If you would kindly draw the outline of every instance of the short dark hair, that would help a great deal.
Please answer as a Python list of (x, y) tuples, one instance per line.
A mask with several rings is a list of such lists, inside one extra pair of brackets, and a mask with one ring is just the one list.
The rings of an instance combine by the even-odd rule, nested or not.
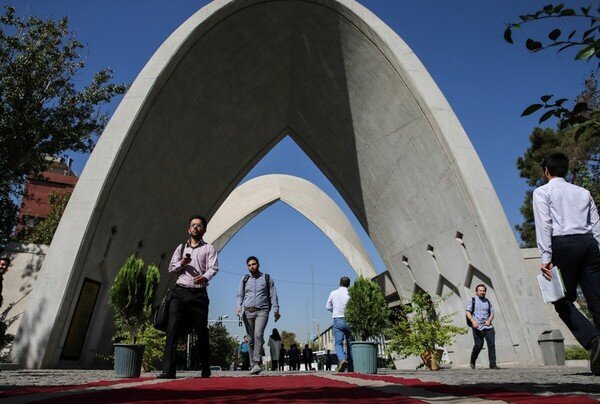
[(478, 284), (475, 289), (475, 291), (477, 291), (479, 287), (483, 287), (485, 289), (483, 290), (487, 292), (487, 287), (483, 284)]
[(258, 258), (254, 256), (249, 256), (246, 260), (246, 264), (250, 264), (248, 263), (253, 260), (256, 261), (257, 264), (260, 265)]
[(188, 223), (190, 223), (195, 219), (199, 219), (201, 222), (204, 229), (206, 230), (207, 226), (207, 221), (206, 217), (200, 214), (190, 217)]
[(340, 286), (347, 287), (351, 286), (350, 285), (350, 279), (347, 277), (345, 276), (340, 279)]
[(1, 256), (0, 261), (6, 261), (10, 267), (11, 262), (10, 258), (6, 257), (2, 257)]
[(569, 158), (563, 153), (558, 152), (556, 153), (552, 153), (548, 155), (543, 159), (542, 164), (542, 169), (547, 169), (550, 174), (554, 177), (564, 177), (567, 175), (569, 163)]

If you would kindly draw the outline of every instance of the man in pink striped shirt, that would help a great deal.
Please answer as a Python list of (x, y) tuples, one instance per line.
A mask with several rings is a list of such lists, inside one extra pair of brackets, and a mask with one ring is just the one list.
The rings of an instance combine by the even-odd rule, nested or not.
[(207, 290), (209, 282), (218, 272), (218, 258), (216, 248), (203, 240), (207, 225), (206, 217), (200, 215), (190, 218), (188, 232), (190, 237), (187, 242), (177, 247), (172, 257), (169, 267), (169, 272), (177, 277), (177, 281), (171, 292), (169, 307), (169, 318), (167, 330), (167, 337), (163, 361), (163, 372), (157, 378), (175, 378), (176, 368), (176, 353), (178, 337), (191, 325), (195, 330), (198, 336), (200, 359), (202, 366), (202, 377), (210, 377), (210, 352), (208, 324), (209, 300)]

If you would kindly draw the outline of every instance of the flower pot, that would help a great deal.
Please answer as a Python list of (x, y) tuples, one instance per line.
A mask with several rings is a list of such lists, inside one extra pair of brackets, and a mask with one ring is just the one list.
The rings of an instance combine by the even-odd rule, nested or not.
[(439, 364), (444, 350), (436, 350), (434, 351), (427, 351), (420, 355), (424, 365), (427, 369), (435, 371), (439, 370)]
[(350, 342), (354, 372), (366, 374), (377, 374), (377, 342), (357, 341)]
[(142, 361), (145, 345), (129, 344), (113, 344), (114, 348), (114, 368), (116, 377), (127, 378), (138, 378), (141, 373)]

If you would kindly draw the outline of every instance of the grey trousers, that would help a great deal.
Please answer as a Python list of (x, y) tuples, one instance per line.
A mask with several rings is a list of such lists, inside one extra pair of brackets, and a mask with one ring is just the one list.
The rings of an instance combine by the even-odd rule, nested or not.
[(250, 357), (254, 364), (257, 364), (261, 362), (261, 353), (264, 343), (264, 331), (268, 321), (269, 309), (263, 309), (252, 313), (244, 312), (243, 318), (247, 334), (249, 335), (249, 349)]

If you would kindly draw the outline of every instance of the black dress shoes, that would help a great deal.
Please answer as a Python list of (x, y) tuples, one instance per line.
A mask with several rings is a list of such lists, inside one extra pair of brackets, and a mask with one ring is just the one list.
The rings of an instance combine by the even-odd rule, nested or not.
[(491, 366), (490, 364), (490, 369), (500, 369), (496, 364), (492, 364)]
[(590, 357), (590, 369), (593, 374), (600, 377), (600, 336), (594, 339), (591, 344)]
[(176, 379), (176, 376), (174, 375), (170, 375), (162, 373), (158, 375), (157, 374), (157, 379)]
[(202, 370), (201, 377), (202, 378), (210, 378), (211, 376), (211, 370), (209, 369), (207, 370)]
[(470, 363), (470, 367), (473, 369), (477, 368), (476, 367), (475, 363)]

